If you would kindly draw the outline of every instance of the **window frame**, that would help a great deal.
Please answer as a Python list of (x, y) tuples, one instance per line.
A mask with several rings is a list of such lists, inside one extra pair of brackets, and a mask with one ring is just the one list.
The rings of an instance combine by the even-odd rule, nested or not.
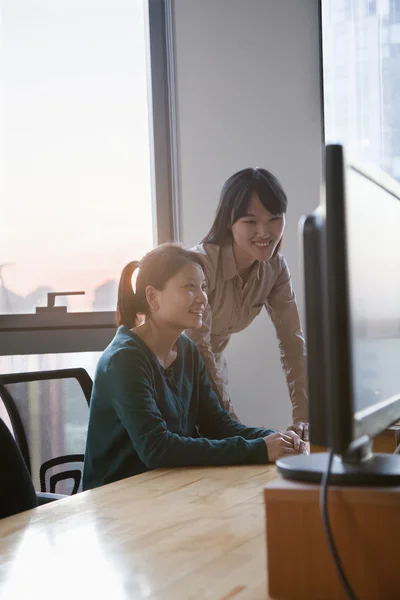
[[(176, 110), (173, 29), (173, 15), (172, 0), (147, 0), (147, 6), (145, 23), (149, 34), (148, 45), (149, 99), (153, 212), (153, 227), (155, 244), (179, 240), (179, 217)], [(49, 311), (40, 313), (0, 315), (0, 356), (73, 352), (87, 352), (103, 350), (115, 334), (115, 311), (69, 313), (65, 312)]]

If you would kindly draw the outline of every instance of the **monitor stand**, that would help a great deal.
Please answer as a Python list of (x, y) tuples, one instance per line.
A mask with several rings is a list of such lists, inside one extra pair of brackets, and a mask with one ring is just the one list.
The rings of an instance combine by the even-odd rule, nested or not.
[[(400, 486), (400, 454), (371, 453), (371, 442), (369, 441), (352, 452), (343, 456), (335, 455), (333, 461), (329, 480), (331, 484), (350, 485), (357, 486), (361, 485), (370, 486)], [(329, 453), (325, 452), (306, 455), (296, 455), (278, 459), (276, 463), (279, 474), (286, 479), (311, 483), (319, 483), (328, 466)]]

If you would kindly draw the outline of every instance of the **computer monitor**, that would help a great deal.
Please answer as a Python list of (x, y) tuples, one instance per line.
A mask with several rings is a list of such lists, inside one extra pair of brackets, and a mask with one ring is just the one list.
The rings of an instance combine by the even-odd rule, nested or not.
[[(320, 206), (302, 221), (305, 287), (311, 441), (329, 447), (337, 455), (333, 463), (332, 481), (366, 484), (400, 484), (400, 455), (372, 454), (370, 440), (400, 418), (400, 185), (377, 168), (346, 160), (343, 148), (338, 145), (326, 146), (325, 178)], [(321, 453), (282, 459), (277, 462), (278, 470), (286, 477), (314, 481), (319, 480), (327, 464), (328, 454)]]

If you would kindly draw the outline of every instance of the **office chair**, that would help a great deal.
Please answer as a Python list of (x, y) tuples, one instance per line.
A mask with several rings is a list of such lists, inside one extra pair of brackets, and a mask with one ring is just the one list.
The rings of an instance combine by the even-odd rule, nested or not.
[(32, 479), (36, 491), (41, 493), (41, 503), (46, 501), (46, 493), (69, 495), (74, 494), (81, 490), (84, 454), (88, 421), (88, 414), (92, 385), (92, 381), (85, 369), (75, 368), (0, 375), (0, 396), (9, 419), (12, 432)]

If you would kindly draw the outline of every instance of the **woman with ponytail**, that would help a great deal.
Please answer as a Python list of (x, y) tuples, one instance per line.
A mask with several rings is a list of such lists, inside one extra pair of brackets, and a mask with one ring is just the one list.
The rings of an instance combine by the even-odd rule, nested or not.
[(95, 376), (91, 402), (84, 470), (84, 489), (92, 488), (155, 468), (201, 465), (225, 465), (274, 462), (279, 456), (305, 452), (305, 444), (293, 431), (277, 432), (245, 426), (235, 420), (221, 407), (209, 381), (204, 363), (195, 344), (182, 333), (186, 329), (200, 328), (207, 303), (206, 284), (201, 259), (197, 254), (174, 244), (165, 244), (148, 253), (140, 262), (131, 262), (122, 271), (118, 292), (117, 317), (118, 330), (113, 340), (100, 358)]

